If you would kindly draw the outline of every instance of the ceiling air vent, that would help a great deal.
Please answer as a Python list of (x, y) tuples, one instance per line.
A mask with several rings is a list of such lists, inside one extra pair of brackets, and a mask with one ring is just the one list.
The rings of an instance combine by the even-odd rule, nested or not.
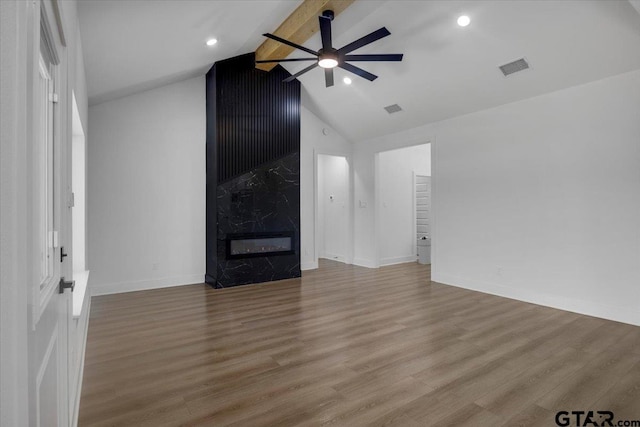
[(514, 61), (506, 64), (499, 67), (505, 77), (520, 71), (522, 71), (530, 68), (528, 62), (523, 58)]
[(390, 114), (396, 113), (402, 111), (402, 108), (397, 104), (392, 104), (394, 105), (390, 105), (383, 108)]

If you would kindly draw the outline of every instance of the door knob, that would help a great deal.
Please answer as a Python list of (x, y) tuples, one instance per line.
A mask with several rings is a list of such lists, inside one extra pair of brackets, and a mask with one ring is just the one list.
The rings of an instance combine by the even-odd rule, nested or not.
[(60, 294), (64, 293), (65, 289), (71, 289), (71, 292), (73, 292), (75, 285), (75, 281), (65, 281), (64, 277), (63, 276), (60, 280), (59, 285), (59, 292)]

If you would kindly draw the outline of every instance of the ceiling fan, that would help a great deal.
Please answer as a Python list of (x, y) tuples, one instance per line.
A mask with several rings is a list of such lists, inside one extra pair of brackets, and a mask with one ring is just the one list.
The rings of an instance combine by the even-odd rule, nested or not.
[(291, 81), (318, 66), (324, 69), (326, 87), (334, 86), (334, 77), (333, 68), (338, 67), (371, 81), (376, 80), (377, 76), (347, 62), (374, 61), (401, 61), (404, 54), (362, 54), (351, 55), (350, 52), (390, 35), (390, 31), (383, 27), (339, 49), (334, 48), (332, 44), (331, 22), (335, 16), (333, 11), (327, 10), (319, 17), (319, 21), (322, 43), (322, 49), (315, 51), (269, 33), (263, 34), (264, 36), (316, 56), (312, 58), (300, 58), (265, 60), (259, 60), (255, 63), (291, 62), (304, 61), (314, 61), (316, 62), (282, 81), (287, 82)]

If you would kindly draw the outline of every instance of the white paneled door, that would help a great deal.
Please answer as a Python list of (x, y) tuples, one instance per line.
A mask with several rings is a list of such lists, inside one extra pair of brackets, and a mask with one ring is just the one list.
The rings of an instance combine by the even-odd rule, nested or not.
[[(69, 339), (70, 325), (74, 325), (72, 306), (72, 290), (64, 288), (63, 278), (72, 276), (71, 259), (63, 254), (72, 252), (71, 209), (71, 82), (75, 68), (73, 34), (68, 19), (75, 16), (75, 2), (50, 0), (0, 1), (1, 108), (0, 148), (0, 427), (72, 427), (76, 423), (78, 387), (70, 387), (70, 377), (77, 385), (81, 380), (82, 352), (74, 358), (70, 357), (70, 347), (85, 338), (76, 334)], [(87, 308), (81, 330), (85, 331)]]
[(415, 181), (416, 189), (415, 187), (416, 201), (416, 225), (417, 239), (421, 239), (423, 237), (431, 237), (431, 176), (416, 175)]

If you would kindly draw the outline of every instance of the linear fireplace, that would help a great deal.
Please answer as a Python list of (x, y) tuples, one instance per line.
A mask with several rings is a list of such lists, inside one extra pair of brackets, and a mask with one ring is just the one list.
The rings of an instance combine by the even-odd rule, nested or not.
[(262, 233), (243, 233), (227, 234), (226, 245), (227, 243), (227, 259), (234, 259), (260, 257), (279, 255), (289, 255), (295, 253), (294, 236), (294, 232), (264, 232)]

